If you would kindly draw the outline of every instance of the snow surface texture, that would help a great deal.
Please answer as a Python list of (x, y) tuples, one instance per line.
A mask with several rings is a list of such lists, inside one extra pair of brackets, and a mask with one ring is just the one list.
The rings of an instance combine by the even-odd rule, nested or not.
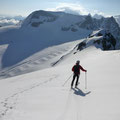
[[(82, 51), (78, 51), (75, 55), (73, 50), (69, 55), (65, 57), (54, 67), (27, 74), (7, 79), (1, 80), (0, 83), (0, 119), (3, 120), (62, 120), (81, 120), (79, 119), (86, 120), (120, 120), (120, 103), (119, 105), (120, 97), (120, 83), (119, 79), (120, 63), (119, 59), (120, 59), (120, 50), (112, 51), (102, 51), (94, 47), (90, 47)], [(64, 86), (64, 84), (69, 77), (72, 73), (71, 69), (77, 59), (81, 60), (81, 64), (87, 71), (87, 89), (85, 89), (85, 73), (81, 72), (80, 83), (77, 89), (70, 90), (70, 85), (72, 80), (72, 76)]]

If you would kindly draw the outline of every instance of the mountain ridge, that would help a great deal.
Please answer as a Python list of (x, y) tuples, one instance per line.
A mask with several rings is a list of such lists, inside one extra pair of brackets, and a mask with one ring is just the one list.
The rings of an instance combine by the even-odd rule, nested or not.
[[(41, 11), (36, 11), (30, 14), (23, 22), (22, 26), (24, 27), (24, 24), (27, 28), (30, 24), (33, 27), (39, 27), (39, 25), (44, 24), (46, 22), (54, 22), (58, 20), (56, 19), (60, 19), (62, 16), (64, 20), (67, 15), (68, 19), (70, 16), (73, 20), (69, 19), (68, 23), (69, 22), (69, 26), (68, 25), (67, 25), (63, 27), (70, 27), (70, 26), (79, 27), (85, 29), (93, 30), (104, 29), (109, 30), (113, 35), (115, 37), (119, 35), (120, 35), (120, 28), (114, 17), (109, 17), (105, 18), (103, 17), (100, 19), (93, 18), (90, 14), (88, 15), (75, 15), (62, 12), (54, 12), (39, 10)], [(70, 23), (69, 21), (71, 21), (73, 22)], [(77, 18), (75, 19), (72, 18)], [(115, 28), (116, 30), (113, 29)], [(76, 30), (77, 32), (77, 29)]]

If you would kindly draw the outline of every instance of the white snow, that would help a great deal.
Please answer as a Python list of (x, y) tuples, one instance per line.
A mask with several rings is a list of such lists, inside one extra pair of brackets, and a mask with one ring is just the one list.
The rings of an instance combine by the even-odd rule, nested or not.
[[(86, 38), (92, 31), (95, 35), (97, 31), (88, 30), (80, 28), (77, 23), (82, 21), (84, 17), (70, 15), (70, 14), (59, 13), (59, 19), (53, 20), (54, 16), (58, 15), (58, 13), (52, 13), (53, 15), (45, 12), (48, 16), (44, 17), (38, 16), (34, 16), (38, 19), (32, 19), (32, 22), (41, 22), (39, 21), (46, 22), (37, 27), (33, 27), (29, 25), (31, 19), (28, 18), (21, 26), (14, 26), (4, 27), (0, 28), (0, 120), (119, 120), (120, 118), (120, 82), (119, 78), (120, 66), (120, 50), (110, 51), (103, 51), (97, 48), (93, 45), (93, 41), (100, 39), (100, 36), (95, 36), (92, 38)], [(87, 70), (87, 74), (81, 71), (78, 89), (70, 89), (73, 74), (71, 70), (76, 61), (76, 60), (80, 60), (80, 64)], [(77, 45), (83, 41), (87, 41), (87, 48), (81, 51), (77, 51)], [(62, 27), (71, 27), (67, 32), (61, 29)], [(73, 28), (78, 30), (76, 32), (72, 31)], [(85, 89), (85, 85), (87, 85), (87, 89)], [(107, 24), (107, 18), (106, 21)]]
[[(53, 67), (38, 71), (6, 79), (0, 80), (0, 114), (1, 120), (62, 120), (81, 120), (79, 119), (86, 120), (120, 120), (120, 103), (119, 105), (120, 97), (120, 83), (119, 79), (120, 63), (119, 59), (120, 59), (120, 50), (112, 51), (102, 51), (93, 47), (88, 48), (75, 54), (72, 54), (75, 52), (73, 51), (62, 59), (60, 62)], [(76, 63), (74, 62), (79, 59), (81, 61), (81, 65), (87, 70), (87, 89), (85, 89), (85, 73), (81, 72), (80, 83), (77, 89), (70, 90), (70, 84), (72, 80), (72, 76), (67, 83), (63, 86), (65, 82), (72, 74), (71, 68)], [(56, 49), (58, 48), (53, 48)]]

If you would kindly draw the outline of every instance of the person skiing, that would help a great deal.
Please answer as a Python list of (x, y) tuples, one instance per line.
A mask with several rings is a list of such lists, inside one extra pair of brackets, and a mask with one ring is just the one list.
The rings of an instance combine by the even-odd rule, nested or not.
[(87, 70), (86, 70), (80, 65), (80, 61), (78, 61), (80, 60), (76, 61), (76, 66), (75, 64), (72, 68), (73, 73), (74, 71), (73, 78), (73, 79), (71, 83), (71, 87), (72, 89), (75, 79), (76, 77), (77, 79), (75, 85), (75, 89), (77, 87), (80, 73), (80, 69), (81, 70), (85, 72), (87, 72)]

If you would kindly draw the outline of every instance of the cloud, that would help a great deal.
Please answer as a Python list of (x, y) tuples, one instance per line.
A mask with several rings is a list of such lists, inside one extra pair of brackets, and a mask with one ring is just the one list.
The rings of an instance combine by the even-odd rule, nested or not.
[(70, 3), (59, 3), (59, 5), (55, 8), (49, 8), (46, 10), (51, 11), (60, 11), (73, 14), (80, 15), (85, 15), (89, 14), (89, 13), (84, 7), (79, 4), (75, 3), (76, 4)]
[(95, 14), (106, 17), (111, 17), (111, 15), (107, 15), (104, 13), (97, 10), (93, 10), (95, 11), (92, 11), (92, 15), (96, 15)]
[(79, 15), (88, 15), (90, 13), (93, 17), (95, 14), (106, 17), (110, 17), (110, 15), (107, 15), (102, 12), (101, 12), (97, 10), (92, 10), (90, 11), (89, 9), (89, 11), (85, 8), (79, 3), (59, 3), (58, 6), (57, 6), (54, 8), (49, 8), (45, 10), (52, 11), (60, 11), (72, 14)]
[(19, 20), (12, 19), (8, 19), (4, 18), (5, 19), (1, 18), (3, 19), (0, 19), (0, 25), (4, 26), (7, 25), (14, 25), (20, 22), (19, 21)]

